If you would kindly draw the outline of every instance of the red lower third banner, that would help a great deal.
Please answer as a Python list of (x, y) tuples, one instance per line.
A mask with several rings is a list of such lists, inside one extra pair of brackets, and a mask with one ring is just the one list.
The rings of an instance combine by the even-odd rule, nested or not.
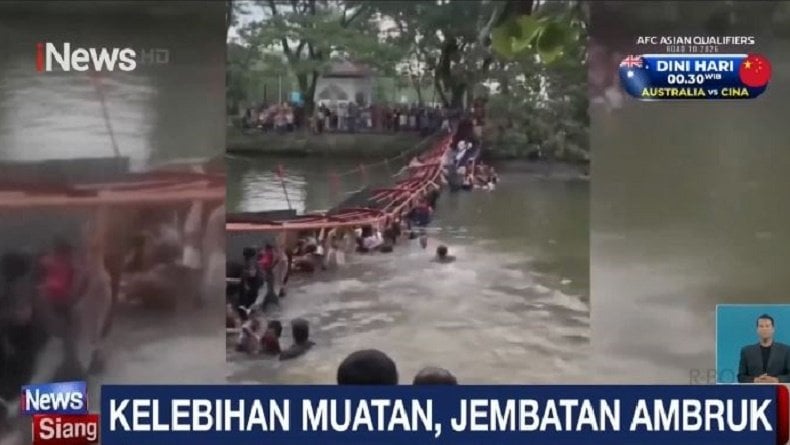
[(33, 445), (79, 445), (94, 444), (98, 443), (99, 437), (99, 414), (70, 415), (48, 414), (33, 415), (32, 430), (32, 441)]

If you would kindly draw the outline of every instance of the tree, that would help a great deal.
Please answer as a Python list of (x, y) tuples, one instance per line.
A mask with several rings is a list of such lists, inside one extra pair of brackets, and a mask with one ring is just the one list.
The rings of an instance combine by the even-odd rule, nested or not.
[(246, 47), (233, 43), (228, 43), (227, 48), (226, 77), (226, 102), (229, 114), (237, 114), (239, 105), (246, 97), (249, 81), (252, 58), (252, 52)]
[(579, 3), (567, 2), (552, 2), (528, 15), (513, 15), (505, 18), (492, 32), (492, 46), (498, 56), (491, 75), (499, 84), (499, 94), (493, 96), (489, 102), (489, 129), (486, 133), (491, 144), (504, 154), (521, 157), (525, 155), (553, 159), (580, 161), (589, 161), (587, 77), (586, 60), (586, 14)]
[(304, 99), (307, 113), (311, 113), (317, 80), (333, 61), (339, 58), (346, 58), (378, 68), (383, 71), (392, 70), (400, 54), (397, 49), (384, 44), (380, 41), (374, 15), (374, 10), (369, 2), (360, 1), (294, 0), (287, 3), (273, 0), (269, 0), (261, 3), (266, 18), (261, 22), (247, 24), (245, 31), (245, 43), (257, 51), (274, 50), (280, 52), (289, 70), (294, 76)]
[(488, 43), (485, 38), (481, 38), (481, 30), (504, 10), (505, 1), (453, 1), (427, 2), (374, 2), (379, 13), (396, 24), (398, 32), (395, 38), (402, 46), (410, 46), (411, 59), (421, 61), (420, 66), (432, 73), (434, 88), (440, 99), (446, 106), (457, 107), (462, 106), (467, 91), (471, 89), (479, 79), (485, 76), (491, 61), (486, 59)]

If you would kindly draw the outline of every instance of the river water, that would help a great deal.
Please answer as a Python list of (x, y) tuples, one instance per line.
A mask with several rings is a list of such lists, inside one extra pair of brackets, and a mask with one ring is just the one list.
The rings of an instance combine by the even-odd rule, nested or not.
[[(602, 378), (613, 383), (715, 383), (692, 378), (715, 368), (715, 306), (719, 303), (790, 303), (790, 274), (786, 273), (790, 255), (790, 201), (786, 198), (790, 185), (790, 154), (786, 142), (790, 133), (785, 109), (790, 97), (790, 60), (787, 48), (758, 37), (759, 52), (768, 56), (773, 66), (773, 76), (766, 92), (756, 100), (738, 101), (636, 103), (627, 99), (624, 108), (610, 114), (601, 109), (592, 109), (591, 143), (595, 148), (593, 167), (591, 246), (592, 328), (595, 358), (600, 362)], [(639, 28), (648, 35), (664, 35), (663, 31)]]
[[(145, 15), (144, 7), (128, 9), (119, 17), (110, 4), (74, 5), (73, 14), (59, 15), (46, 14), (51, 4), (40, 2), (35, 5), (35, 14), (22, 13), (5, 4), (0, 11), (0, 142), (0, 161), (36, 161), (93, 157), (113, 157), (114, 153), (99, 99), (99, 91), (104, 96), (110, 120), (121, 155), (129, 158), (133, 167), (137, 169), (170, 160), (216, 156), (224, 151), (225, 112), (224, 105), (224, 2), (215, 4), (180, 2), (172, 5), (168, 16)], [(107, 369), (95, 382), (142, 383), (203, 383), (223, 380), (224, 361), (221, 325), (222, 303), (218, 300), (201, 312), (164, 316), (129, 309), (119, 320), (109, 341)], [(38, 41), (71, 42), (73, 46), (155, 48), (170, 51), (167, 64), (143, 66), (133, 73), (104, 73), (96, 80), (83, 73), (37, 73), (35, 69), (35, 48)], [(8, 238), (8, 227), (37, 232), (42, 239), (49, 239), (51, 231), (64, 229), (63, 216), (15, 215), (4, 213), (4, 235)], [(61, 351), (57, 344), (52, 344), (39, 366), (46, 380), (46, 368), (58, 365)], [(28, 219), (37, 221), (38, 227), (17, 223)]]
[[(286, 321), (300, 316), (309, 320), (316, 347), (298, 360), (286, 362), (242, 356), (229, 348), (229, 380), (234, 382), (297, 383), (334, 383), (336, 368), (346, 355), (360, 348), (380, 348), (395, 359), (403, 383), (408, 383), (422, 366), (433, 365), (449, 368), (463, 383), (541, 383), (583, 381), (584, 360), (589, 344), (588, 182), (579, 180), (546, 176), (527, 171), (524, 165), (498, 165), (501, 181), (495, 192), (444, 193), (438, 201), (436, 217), (431, 226), (428, 251), (406, 241), (390, 255), (354, 256), (341, 270), (296, 278), (282, 304), (282, 312), (271, 315)], [(274, 173), (275, 165), (282, 164), (286, 172), (286, 188), (291, 205), (300, 211), (326, 209), (343, 199), (344, 193), (360, 187), (364, 181), (360, 174), (345, 177), (341, 188), (335, 189), (327, 179), (327, 164), (338, 172), (354, 168), (358, 162), (317, 159), (229, 158), (228, 208), (238, 211), (256, 211), (288, 208), (282, 185)], [(433, 251), (440, 242), (446, 244), (458, 261), (447, 266), (429, 262)], [(389, 177), (384, 167), (367, 172), (371, 180)], [(281, 341), (290, 343), (288, 323)]]

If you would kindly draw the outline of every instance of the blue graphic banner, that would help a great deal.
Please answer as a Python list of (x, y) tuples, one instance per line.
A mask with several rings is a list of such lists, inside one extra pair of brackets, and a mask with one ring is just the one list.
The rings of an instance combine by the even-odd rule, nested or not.
[(646, 54), (639, 56), (630, 55), (622, 61), (619, 68), (619, 74), (622, 86), (629, 95), (641, 100), (693, 100), (752, 99), (757, 97), (765, 91), (771, 76), (771, 64), (767, 58), (758, 54), (728, 54), (706, 55), (684, 54)]
[(308, 445), (325, 444), (362, 445), (415, 444), (478, 445), (488, 443), (502, 445), (668, 445), (778, 445), (787, 442), (787, 388), (770, 385), (678, 386), (384, 386), (112, 386), (103, 386), (101, 397), (101, 441), (103, 445), (170, 445), (183, 443), (193, 445), (252, 445), (271, 444)]

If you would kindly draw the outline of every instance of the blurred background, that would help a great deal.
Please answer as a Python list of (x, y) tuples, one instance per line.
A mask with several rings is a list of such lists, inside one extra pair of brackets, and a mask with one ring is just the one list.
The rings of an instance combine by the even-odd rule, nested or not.
[[(0, 3), (0, 171), (4, 192), (14, 185), (7, 181), (46, 182), (86, 182), (114, 180), (127, 171), (145, 171), (172, 162), (184, 167), (224, 155), (226, 4), (222, 2), (126, 2), (6, 2)], [(195, 310), (153, 311), (128, 307), (117, 317), (105, 349), (104, 371), (96, 375), (94, 383), (157, 383), (222, 381), (224, 369), (224, 347), (221, 330), (219, 299)], [(0, 253), (17, 252), (33, 255), (51, 247), (54, 236), (63, 237), (78, 247), (82, 241), (79, 230), (92, 215), (63, 207), (45, 211), (0, 208)], [(47, 41), (59, 46), (68, 41), (74, 47), (132, 48), (139, 52), (158, 51), (160, 56), (129, 73), (118, 71), (89, 74), (77, 72), (36, 73), (36, 43)], [(14, 371), (20, 359), (9, 360), (5, 349), (0, 361), (0, 383), (20, 389), (15, 380), (47, 378), (46, 369), (54, 368), (63, 360), (64, 350), (50, 342), (37, 355), (32, 376)], [(119, 211), (114, 215), (128, 224), (113, 226), (115, 239), (127, 239), (139, 229), (130, 215)], [(169, 286), (177, 288), (184, 300), (198, 279), (189, 280), (171, 276)], [(0, 433), (30, 428), (4, 421), (0, 414)], [(4, 443), (30, 443), (23, 436), (6, 436)], [(134, 214), (134, 218), (156, 220), (155, 213)], [(0, 309), (8, 309), (7, 303), (13, 299), (4, 293)]]
[[(784, 110), (790, 95), (790, 39), (790, 2), (591, 2), (590, 68), (592, 169), (591, 259), (592, 335), (599, 379), (614, 383), (715, 383), (714, 372), (706, 382), (698, 379), (715, 368), (715, 307), (717, 303), (773, 303), (790, 301), (790, 276), (785, 269), (790, 257), (790, 203), (785, 192), (790, 188), (790, 153), (785, 145), (790, 132)], [(758, 44), (737, 52), (758, 52), (770, 58), (774, 72), (766, 93), (754, 100), (736, 101), (639, 102), (621, 96), (616, 77), (618, 64), (626, 55), (644, 52), (635, 45), (636, 37), (668, 35), (755, 36)]]
[[(0, 110), (0, 160), (39, 160), (84, 157), (111, 157), (115, 155), (107, 124), (109, 119), (120, 154), (130, 159), (134, 167), (140, 168), (148, 164), (167, 160), (217, 155), (223, 147), (224, 113), (216, 107), (224, 101), (224, 5), (200, 2), (76, 2), (66, 5), (55, 2), (3, 2), (0, 6)], [(105, 72), (94, 75), (72, 72), (36, 73), (36, 43), (46, 41), (60, 45), (67, 41), (74, 47), (112, 47), (167, 51), (168, 57), (159, 57), (160, 63), (143, 64), (132, 72)]]

